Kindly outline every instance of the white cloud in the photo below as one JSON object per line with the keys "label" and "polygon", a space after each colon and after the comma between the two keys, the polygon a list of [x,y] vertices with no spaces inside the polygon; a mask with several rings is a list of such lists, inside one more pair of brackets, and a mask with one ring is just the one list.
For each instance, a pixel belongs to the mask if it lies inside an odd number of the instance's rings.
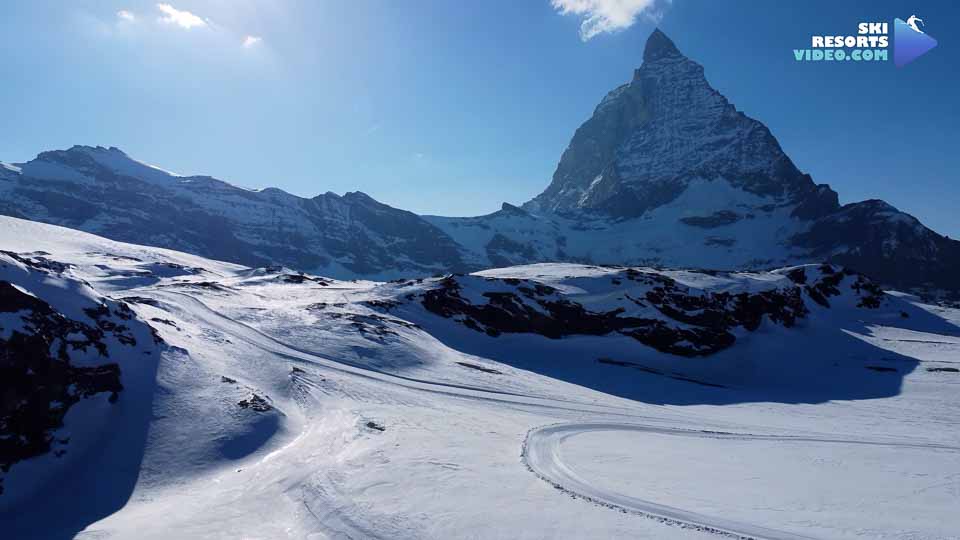
{"label": "white cloud", "polygon": [[121,10],[116,13],[118,18],[122,21],[127,21],[132,22],[136,20],[136,16],[131,12],[127,10]]}
{"label": "white cloud", "polygon": [[581,40],[586,41],[602,33],[610,33],[626,29],[633,25],[637,18],[642,14],[654,21],[658,21],[662,16],[664,6],[668,4],[673,0],[551,0],[551,6],[563,15],[575,15],[583,18],[580,29]]}
{"label": "white cloud", "polygon": [[243,47],[250,48],[255,46],[262,42],[262,38],[257,36],[247,35],[243,40]]}
{"label": "white cloud", "polygon": [[160,22],[168,24],[174,24],[186,29],[190,29],[194,27],[206,27],[207,23],[204,19],[188,11],[175,9],[172,5],[164,3],[160,3],[156,6],[164,15],[159,18]]}

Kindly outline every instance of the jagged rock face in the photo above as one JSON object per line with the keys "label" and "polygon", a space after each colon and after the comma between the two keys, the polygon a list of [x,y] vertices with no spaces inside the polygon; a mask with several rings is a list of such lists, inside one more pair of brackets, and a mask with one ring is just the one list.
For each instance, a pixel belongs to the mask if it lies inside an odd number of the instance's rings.
{"label": "jagged rock face", "polygon": [[[121,373],[133,364],[153,362],[148,356],[160,341],[157,336],[126,304],[99,297],[85,285],[65,275],[67,267],[41,257],[30,257],[0,251],[0,495],[2,495],[4,478],[19,461],[50,453],[59,459],[79,443],[56,435],[70,409],[83,400],[105,393],[110,403],[116,403],[124,389]],[[42,298],[57,295],[55,300]]]}
{"label": "jagged rock face", "polygon": [[[683,283],[666,273],[647,268],[611,268],[562,266],[574,274],[555,286],[527,278],[453,275],[424,282],[400,282],[395,285],[397,301],[381,302],[375,306],[389,311],[410,303],[419,304],[428,312],[451,320],[494,338],[506,333],[528,333],[558,340],[566,336],[621,334],[661,352],[687,357],[712,355],[736,343],[736,330],[755,331],[766,321],[789,329],[810,314],[810,306],[832,308],[831,298],[840,297],[853,309],[878,309],[885,303],[886,296],[878,286],[864,276],[848,269],[826,265],[809,265],[780,270],[761,275],[714,272],[686,272]],[[724,282],[716,289],[689,284]],[[518,267],[511,269],[523,274],[524,267]]]}
{"label": "jagged rock face", "polygon": [[875,279],[889,286],[904,290],[912,290],[931,297],[939,296],[946,290],[955,293],[960,284],[960,243],[940,235],[923,226],[917,219],[879,200],[870,200],[846,205],[839,211],[815,222],[810,229],[794,238],[797,244],[810,249],[813,256],[852,267],[869,274]]}
{"label": "jagged rock face", "polygon": [[361,193],[349,193],[341,197],[330,192],[308,200],[274,189],[251,191],[205,176],[179,177],[134,161],[118,149],[77,147],[64,151],[45,152],[16,171],[8,168],[0,185],[0,213],[81,229],[114,239],[202,254],[207,257],[254,266],[280,264],[304,270],[320,270],[333,275],[374,275],[384,272],[434,273],[463,266],[457,246],[447,236],[415,214],[386,206]]}
{"label": "jagged rock face", "polygon": [[702,66],[684,56],[661,31],[655,31],[648,41],[643,60],[630,82],[610,92],[575,134],[545,192],[521,207],[505,204],[501,210],[485,216],[461,218],[416,215],[380,203],[361,193],[325,194],[306,200],[275,189],[249,191],[206,176],[179,177],[135,161],[116,149],[77,147],[65,151],[45,152],[27,164],[0,166],[0,214],[62,225],[129,242],[170,248],[256,267],[276,264],[331,277],[389,279],[543,262],[738,269],[757,269],[826,261],[853,267],[891,286],[933,296],[960,297],[960,244],[924,227],[912,217],[876,200],[839,206],[837,193],[798,170],[763,123],[745,116],[707,83]]}
{"label": "jagged rock face", "polygon": [[839,207],[838,194],[826,185],[817,185],[794,165],[765,125],[742,114],[706,81],[702,66],[682,55],[670,39],[657,29],[648,40],[643,62],[630,82],[611,91],[577,132],[562,156],[548,189],[522,207],[528,214],[499,212],[484,217],[458,220],[434,218],[434,223],[477,254],[474,258],[493,266],[555,260],[610,264],[647,264],[748,269],[809,262],[826,261],[853,267],[893,287],[949,296],[960,294],[960,244],[923,227],[916,219],[876,200]]}
{"label": "jagged rock face", "polygon": [[[775,138],[763,124],[744,115],[708,84],[704,76],[703,67],[682,55],[663,33],[656,29],[648,41],[642,66],[637,69],[631,82],[610,92],[599,105],[591,118],[578,129],[562,157],[548,189],[528,204],[528,208],[556,212],[589,209],[620,217],[634,217],[675,199],[693,178],[723,179],[748,192],[799,203],[817,189],[811,179],[800,172],[783,152]],[[828,196],[823,210],[831,210]]]}

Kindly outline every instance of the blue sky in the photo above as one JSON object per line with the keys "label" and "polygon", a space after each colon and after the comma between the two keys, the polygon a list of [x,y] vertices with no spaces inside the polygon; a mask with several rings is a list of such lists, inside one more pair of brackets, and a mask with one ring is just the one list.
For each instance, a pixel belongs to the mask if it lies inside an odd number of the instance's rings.
{"label": "blue sky", "polygon": [[[247,187],[275,186],[303,196],[361,190],[388,204],[422,213],[472,216],[496,210],[503,200],[519,204],[540,192],[548,183],[560,155],[575,130],[608,90],[628,80],[641,60],[644,41],[658,22],[684,53],[704,65],[709,81],[743,111],[767,124],[800,168],[840,192],[842,202],[882,197],[940,232],[960,238],[959,84],[956,3],[923,1],[811,2],[660,0],[644,11],[645,0],[547,0],[456,2],[446,0],[321,2],[285,0],[51,1],[6,1],[0,23],[1,105],[0,160],[18,163],[42,151],[79,144],[118,146],[137,158],[183,174],[208,174]],[[926,22],[926,31],[939,40],[938,48],[901,70],[888,63],[797,63],[791,50],[808,46],[811,34],[852,34],[858,22],[904,18],[915,13]]]}

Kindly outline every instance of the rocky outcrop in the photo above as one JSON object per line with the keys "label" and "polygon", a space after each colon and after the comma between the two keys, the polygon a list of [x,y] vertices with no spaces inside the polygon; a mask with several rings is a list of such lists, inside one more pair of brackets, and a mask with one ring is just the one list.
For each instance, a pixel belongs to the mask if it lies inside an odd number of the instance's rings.
{"label": "rocky outcrop", "polygon": [[912,290],[928,297],[957,298],[960,287],[960,243],[938,234],[925,227],[915,218],[880,200],[870,200],[846,205],[836,212],[814,222],[808,230],[794,237],[793,242],[797,245],[810,250],[810,257],[836,262],[864,272],[885,285],[903,290]]}
{"label": "rocky outcrop", "polygon": [[[766,321],[789,329],[810,313],[808,303],[830,309],[830,298],[843,295],[854,299],[857,308],[872,309],[880,307],[884,298],[882,290],[867,278],[853,271],[829,265],[796,267],[772,273],[767,281],[777,280],[775,286],[757,289],[761,281],[751,286],[753,277],[725,274],[726,278],[740,285],[722,290],[705,290],[682,284],[667,274],[649,269],[613,269],[587,286],[583,278],[575,282],[591,291],[585,298],[531,279],[452,275],[428,283],[421,293],[402,295],[403,302],[418,302],[425,310],[495,338],[504,333],[529,333],[557,340],[566,336],[622,334],[661,352],[687,357],[711,355],[736,343],[736,329],[754,332]],[[614,300],[600,306],[591,303],[596,296]],[[700,280],[721,274],[701,274]],[[383,309],[395,309],[399,304],[392,303]]]}
{"label": "rocky outcrop", "polygon": [[817,187],[808,176],[801,173],[783,151],[767,127],[739,111],[706,82],[702,66],[684,56],[664,33],[655,29],[647,42],[642,66],[637,69],[631,82],[610,92],[597,107],[592,117],[578,129],[562,157],[549,187],[540,195],[526,204],[525,208],[554,212],[592,210],[619,217],[634,217],[676,199],[694,178],[723,179],[748,193],[779,198],[786,202],[799,203],[818,190],[829,190],[826,186]]}
{"label": "rocky outcrop", "polygon": [[[59,459],[76,443],[69,437],[56,436],[68,412],[81,401],[105,393],[110,403],[117,402],[124,388],[122,381],[123,366],[143,359],[159,342],[159,337],[140,321],[126,304],[98,297],[84,285],[64,275],[65,267],[41,257],[29,257],[0,251],[0,496],[3,491],[3,477],[20,461],[50,453]],[[62,294],[64,298],[44,299],[53,294]],[[45,288],[37,283],[54,283]]]}

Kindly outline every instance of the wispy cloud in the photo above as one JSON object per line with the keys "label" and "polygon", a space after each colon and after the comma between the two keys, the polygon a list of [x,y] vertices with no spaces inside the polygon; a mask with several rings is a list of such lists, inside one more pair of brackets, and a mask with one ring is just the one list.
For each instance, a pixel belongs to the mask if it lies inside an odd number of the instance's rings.
{"label": "wispy cloud", "polygon": [[160,22],[167,24],[173,24],[185,29],[190,29],[196,27],[204,27],[208,26],[207,21],[200,17],[188,11],[175,9],[172,5],[164,3],[158,3],[157,8],[164,14],[159,18]]}
{"label": "wispy cloud", "polygon": [[152,26],[141,23],[154,20],[159,27],[176,28],[188,30],[197,28],[208,29],[218,36],[218,41],[223,44],[241,45],[245,50],[259,47],[264,43],[263,36],[242,33],[236,28],[231,28],[218,25],[214,20],[196,14],[186,10],[176,8],[172,4],[162,2],[154,5],[160,15],[155,19],[150,19],[148,14],[138,13],[128,9],[121,9],[115,12],[114,24],[108,24],[108,21],[92,15],[88,19],[96,22],[102,33],[113,34],[122,29],[125,34],[134,31],[148,33],[152,31]]}
{"label": "wispy cloud", "polygon": [[582,18],[579,34],[582,40],[586,41],[602,33],[611,33],[623,30],[632,26],[637,19],[641,15],[658,22],[662,18],[664,10],[673,0],[551,0],[551,6],[563,15],[574,15]]}

